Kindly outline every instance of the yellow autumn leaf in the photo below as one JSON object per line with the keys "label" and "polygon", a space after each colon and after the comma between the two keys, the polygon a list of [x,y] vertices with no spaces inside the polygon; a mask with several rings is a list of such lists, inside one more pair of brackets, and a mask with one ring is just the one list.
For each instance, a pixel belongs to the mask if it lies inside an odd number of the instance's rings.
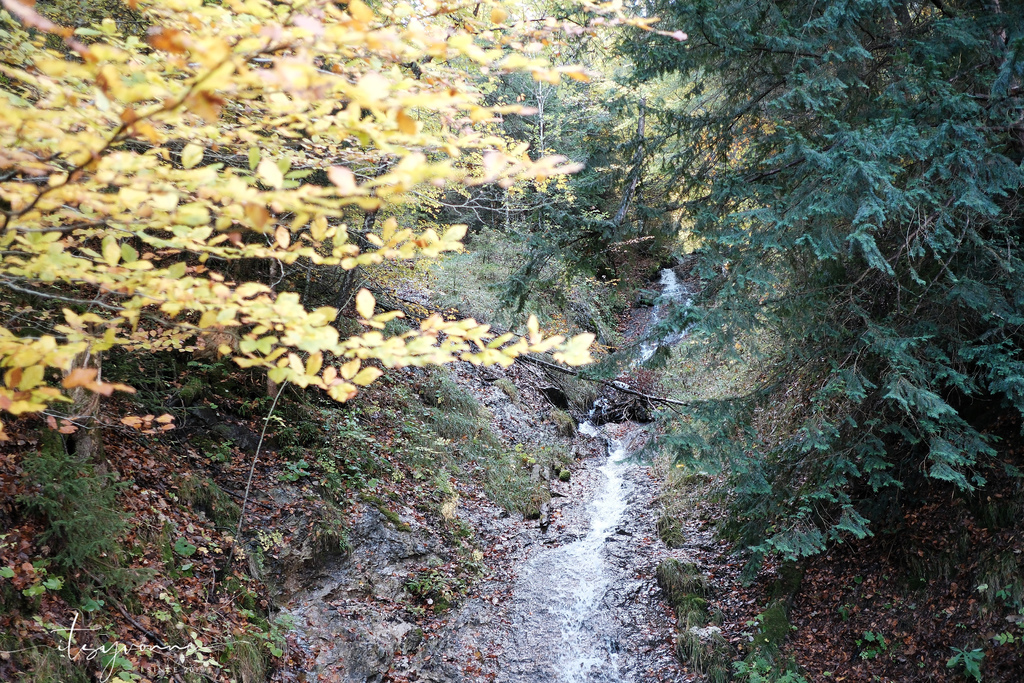
{"label": "yellow autumn leaf", "polygon": [[373,315],[376,303],[372,294],[364,288],[358,292],[356,299],[356,310],[359,316],[364,319],[370,319]]}
{"label": "yellow autumn leaf", "polygon": [[186,169],[190,169],[196,166],[202,161],[204,154],[204,149],[199,145],[193,143],[189,143],[182,149],[181,156],[181,164]]}
{"label": "yellow autumn leaf", "polygon": [[314,376],[319,373],[323,363],[323,354],[320,352],[311,353],[307,361],[305,371],[307,375]]}
{"label": "yellow autumn leaf", "polygon": [[348,10],[352,17],[358,21],[367,24],[373,21],[375,16],[372,10],[364,3],[360,0],[350,0],[348,6]]}
{"label": "yellow autumn leaf", "polygon": [[346,380],[349,380],[353,378],[359,370],[362,362],[358,359],[354,359],[341,366],[340,371],[341,377]]}
{"label": "yellow autumn leaf", "polygon": [[122,253],[120,245],[117,240],[113,235],[108,235],[103,239],[102,246],[102,253],[104,261],[109,265],[113,266],[117,265],[121,258]]}
{"label": "yellow autumn leaf", "polygon": [[289,246],[291,236],[289,231],[285,226],[281,225],[275,231],[275,242],[280,248],[285,249]]}
{"label": "yellow autumn leaf", "polygon": [[353,384],[346,382],[332,385],[327,391],[330,397],[339,402],[345,402],[354,397],[357,393],[357,389]]}
{"label": "yellow autumn leaf", "polygon": [[383,374],[382,371],[374,367],[366,367],[353,377],[351,381],[358,386],[367,386],[378,378]]}
{"label": "yellow autumn leaf", "polygon": [[331,365],[323,370],[322,377],[325,384],[329,385],[334,382],[338,375],[338,370]]}
{"label": "yellow autumn leaf", "polygon": [[333,166],[328,171],[328,178],[337,188],[341,195],[349,195],[356,194],[358,190],[354,173],[347,168],[340,166]]}
{"label": "yellow autumn leaf", "polygon": [[276,162],[269,159],[264,159],[258,164],[257,172],[261,180],[267,185],[275,189],[282,189],[284,182],[284,177]]}
{"label": "yellow autumn leaf", "polygon": [[539,323],[536,315],[532,314],[528,317],[527,328],[529,336],[529,341],[531,345],[539,343],[541,339],[541,336],[539,332]]}
{"label": "yellow autumn leaf", "polygon": [[400,131],[408,135],[414,135],[417,131],[417,126],[416,122],[412,117],[408,115],[404,109],[400,109],[395,117]]}

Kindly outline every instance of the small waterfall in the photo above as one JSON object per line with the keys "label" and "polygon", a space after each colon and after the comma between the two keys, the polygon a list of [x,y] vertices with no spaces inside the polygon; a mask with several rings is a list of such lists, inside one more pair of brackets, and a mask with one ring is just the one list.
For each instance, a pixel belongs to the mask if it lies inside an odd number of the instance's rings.
{"label": "small waterfall", "polygon": [[[651,320],[647,326],[648,332],[664,318],[670,307],[677,302],[682,302],[685,307],[690,304],[689,292],[683,284],[679,282],[676,273],[671,269],[662,269],[660,273],[661,294],[658,298],[654,307]],[[642,343],[640,351],[640,363],[646,362],[653,356],[659,346],[664,345],[671,345],[678,342],[685,336],[686,332],[679,332],[662,339],[649,340]]]}

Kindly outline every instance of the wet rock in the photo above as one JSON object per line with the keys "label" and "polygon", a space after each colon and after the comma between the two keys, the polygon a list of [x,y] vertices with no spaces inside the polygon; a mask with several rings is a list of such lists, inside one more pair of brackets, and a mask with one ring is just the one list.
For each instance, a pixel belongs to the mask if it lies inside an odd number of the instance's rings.
{"label": "wet rock", "polygon": [[393,606],[409,598],[406,585],[420,565],[443,561],[446,552],[440,542],[423,530],[400,531],[375,507],[368,505],[350,529],[351,552],[326,563],[314,574],[295,573],[292,578],[303,581],[302,590],[292,597],[290,613],[294,619],[300,645],[313,658],[314,668],[310,680],[336,680],[354,683],[382,681],[393,664],[396,653],[408,655],[418,651],[425,636],[420,628],[399,618]]}
{"label": "wet rock", "polygon": [[[310,680],[335,680],[347,683],[374,683],[383,681],[394,661],[396,652],[413,652],[422,640],[422,631],[411,624],[400,620],[391,621],[375,610],[363,608],[351,613],[351,618],[337,620],[333,625],[333,630],[302,630],[300,640],[305,648],[314,654],[314,670]],[[296,616],[305,616],[301,609]]]}

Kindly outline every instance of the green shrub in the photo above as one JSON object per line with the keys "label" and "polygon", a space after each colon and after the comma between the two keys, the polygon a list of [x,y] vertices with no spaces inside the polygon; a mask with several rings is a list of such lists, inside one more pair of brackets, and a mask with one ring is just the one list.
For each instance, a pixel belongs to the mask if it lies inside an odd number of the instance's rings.
{"label": "green shrub", "polygon": [[675,549],[683,547],[685,541],[685,537],[681,521],[674,516],[666,512],[657,520],[657,527],[658,535],[667,547]]}
{"label": "green shrub", "polygon": [[962,667],[966,676],[968,676],[973,679],[978,683],[982,682],[982,675],[981,666],[985,656],[984,649],[967,650],[953,647],[954,654],[947,662],[947,668]]}
{"label": "green shrub", "polygon": [[313,557],[316,562],[326,557],[347,554],[351,549],[348,533],[337,510],[331,506],[327,511],[321,513],[314,523],[313,538]]}
{"label": "green shrub", "polygon": [[665,593],[670,604],[677,608],[685,603],[689,596],[693,595],[701,597],[706,597],[708,593],[707,580],[694,564],[682,562],[675,559],[668,559],[657,565],[656,576],[659,585]]}
{"label": "green shrub", "polygon": [[421,571],[406,583],[406,587],[409,592],[425,601],[430,600],[433,604],[434,611],[439,612],[447,609],[466,592],[466,582],[462,579],[439,569]]}
{"label": "green shrub", "polygon": [[267,651],[251,638],[242,637],[229,639],[225,646],[226,664],[237,681],[244,683],[262,683],[266,678],[270,663]]}
{"label": "green shrub", "polygon": [[119,563],[120,549],[117,539],[125,528],[127,516],[117,508],[117,493],[127,485],[117,482],[112,474],[102,473],[91,463],[81,461],[67,453],[59,433],[45,430],[42,439],[42,447],[38,453],[26,455],[22,464],[27,483],[33,490],[32,494],[19,496],[18,500],[30,512],[42,515],[47,525],[38,540],[53,548],[51,558],[55,564],[66,569],[112,569]]}
{"label": "green shrub", "polygon": [[426,404],[450,413],[454,413],[462,416],[475,418],[481,415],[481,407],[477,399],[471,394],[459,386],[449,376],[436,371],[421,387],[418,391]]}
{"label": "green shrub", "polygon": [[[712,680],[721,680],[723,669],[727,675],[729,663],[732,659],[728,643],[719,631],[713,630],[703,635],[695,629],[687,629],[679,633],[676,642],[676,654],[682,661],[687,662],[702,675],[706,675]],[[710,678],[713,671],[715,678]]]}
{"label": "green shrub", "polygon": [[808,683],[806,679],[799,673],[799,669],[793,660],[778,661],[773,657],[768,657],[756,652],[744,660],[735,662],[736,680],[746,683]]}

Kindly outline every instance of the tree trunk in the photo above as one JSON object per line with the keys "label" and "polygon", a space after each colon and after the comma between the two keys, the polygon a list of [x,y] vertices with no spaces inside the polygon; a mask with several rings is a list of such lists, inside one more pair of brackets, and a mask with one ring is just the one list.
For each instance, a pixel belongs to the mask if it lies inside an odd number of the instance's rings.
{"label": "tree trunk", "polygon": [[[82,461],[90,461],[96,464],[102,464],[103,448],[98,419],[101,395],[84,387],[77,387],[71,390],[72,405],[69,419],[78,428],[70,437],[71,451]],[[96,370],[96,381],[100,382],[102,378],[101,354],[90,348],[75,358],[71,370],[80,368]]]}
{"label": "tree trunk", "polygon": [[644,159],[644,144],[646,109],[646,98],[641,98],[639,105],[639,110],[636,142],[637,146],[631,164],[632,168],[627,178],[627,185],[622,200],[613,220],[615,225],[619,227],[624,219],[630,205],[634,198],[641,179]]}

